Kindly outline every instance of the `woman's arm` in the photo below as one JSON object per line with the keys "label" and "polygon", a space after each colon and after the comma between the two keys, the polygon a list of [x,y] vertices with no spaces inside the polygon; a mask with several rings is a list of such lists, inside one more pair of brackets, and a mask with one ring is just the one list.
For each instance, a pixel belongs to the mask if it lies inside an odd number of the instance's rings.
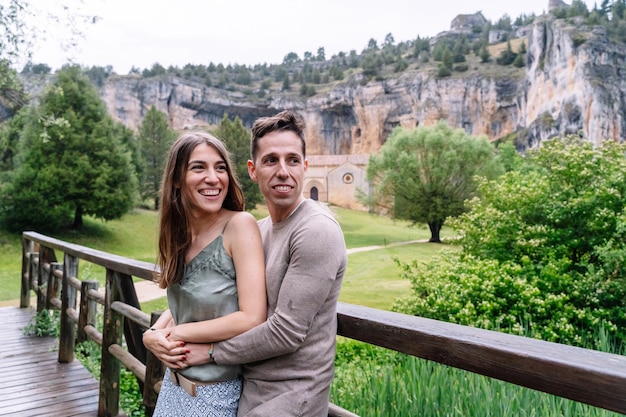
{"label": "woman's arm", "polygon": [[149,330],[157,329],[161,330],[174,325],[173,318],[170,310],[168,309],[162,313],[155,323],[151,326]]}
{"label": "woman's arm", "polygon": [[181,367],[181,363],[185,360],[188,349],[184,348],[185,343],[178,340],[168,340],[172,329],[175,324],[169,309],[163,313],[150,329],[143,333],[143,342],[147,349],[151,351],[154,355],[169,367],[175,369]]}
{"label": "woman's arm", "polygon": [[232,258],[235,268],[238,296],[239,310],[219,318],[197,322],[180,324],[173,327],[168,337],[170,341],[184,341],[188,343],[203,343],[219,341],[228,339],[246,331],[265,321],[267,314],[264,255],[260,233],[255,218],[248,212],[237,212],[230,220],[224,232],[224,247]]}

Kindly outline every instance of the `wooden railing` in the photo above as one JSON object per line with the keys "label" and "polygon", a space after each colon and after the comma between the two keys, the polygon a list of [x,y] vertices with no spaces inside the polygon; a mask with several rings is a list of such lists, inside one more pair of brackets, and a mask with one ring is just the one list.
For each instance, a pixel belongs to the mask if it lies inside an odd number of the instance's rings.
{"label": "wooden railing", "polygon": [[[149,415],[153,411],[164,370],[163,365],[144,348],[140,334],[158,318],[158,313],[147,314],[140,310],[132,277],[150,280],[154,269],[153,265],[62,241],[33,232],[23,232],[21,307],[29,307],[31,288],[37,294],[37,309],[56,308],[61,310],[61,329],[58,358],[60,363],[73,360],[75,342],[90,339],[102,346],[102,358],[98,416],[118,415],[120,366],[124,365],[135,374],[142,387],[144,404]],[[511,335],[343,303],[338,304],[338,334],[343,336],[430,360],[609,410],[626,414],[626,357]],[[97,281],[79,281],[78,276],[78,259],[104,267],[106,271],[106,287],[104,293],[99,292]],[[328,416],[346,417],[355,415],[332,404]],[[97,330],[97,305],[104,306],[102,333]],[[63,262],[57,262],[55,250],[63,253]],[[127,347],[121,343],[123,334]]]}

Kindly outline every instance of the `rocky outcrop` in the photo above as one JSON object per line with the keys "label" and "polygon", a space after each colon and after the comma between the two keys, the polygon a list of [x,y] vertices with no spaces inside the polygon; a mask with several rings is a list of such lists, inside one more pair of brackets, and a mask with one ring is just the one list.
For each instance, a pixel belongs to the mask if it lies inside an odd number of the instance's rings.
{"label": "rocky outcrop", "polygon": [[577,134],[598,144],[603,139],[623,140],[626,129],[626,105],[625,101],[626,85],[623,67],[626,60],[626,49],[624,45],[610,42],[603,27],[596,27],[586,33],[563,20],[541,17],[533,26],[529,42],[526,77],[523,100],[520,101],[521,116],[516,129],[527,129],[527,143],[533,145],[554,135]]}
{"label": "rocky outcrop", "polygon": [[551,11],[553,11],[557,9],[564,8],[569,6],[568,4],[561,0],[549,0],[548,10]]}
{"label": "rocky outcrop", "polygon": [[411,127],[432,125],[441,119],[474,135],[484,135],[493,140],[512,137],[520,150],[537,145],[543,140],[557,135],[577,134],[596,143],[605,138],[621,140],[626,130],[626,79],[624,75],[626,47],[609,41],[606,31],[602,27],[584,28],[548,14],[536,18],[528,34],[526,67],[521,69],[491,65],[491,71],[482,71],[479,64],[465,73],[454,73],[452,77],[438,78],[433,71],[405,71],[380,81],[365,82],[359,73],[312,97],[304,98],[296,93],[267,95],[263,100],[240,92],[218,89],[172,76],[145,78],[131,75],[109,77],[101,89],[101,95],[113,118],[136,130],[152,104],[169,116],[170,126],[179,130],[218,124],[225,113],[232,117],[238,116],[248,128],[257,117],[273,114],[282,109],[292,109],[302,115],[307,123],[308,153],[323,155],[354,154],[371,154],[377,152],[395,126]]}

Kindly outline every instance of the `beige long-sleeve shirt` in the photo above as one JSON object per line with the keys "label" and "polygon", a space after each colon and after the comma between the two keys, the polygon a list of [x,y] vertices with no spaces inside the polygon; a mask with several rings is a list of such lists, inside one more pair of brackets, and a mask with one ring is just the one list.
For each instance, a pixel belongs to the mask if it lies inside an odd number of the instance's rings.
{"label": "beige long-sleeve shirt", "polygon": [[330,213],[313,200],[305,200],[287,219],[274,225],[268,217],[259,222],[265,251],[268,304],[268,318],[266,322],[230,340],[216,344],[213,355],[217,364],[246,364],[243,369],[244,387],[239,407],[239,416],[316,416],[327,416],[330,386],[334,373],[335,344],[337,327],[336,306],[347,263],[347,255],[343,234],[339,225]]}

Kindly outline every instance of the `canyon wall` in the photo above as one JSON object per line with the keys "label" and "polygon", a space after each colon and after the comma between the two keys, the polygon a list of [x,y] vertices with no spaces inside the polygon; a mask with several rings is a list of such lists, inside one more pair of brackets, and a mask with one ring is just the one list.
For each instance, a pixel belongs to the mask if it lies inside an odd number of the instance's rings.
{"label": "canyon wall", "polygon": [[172,76],[145,78],[133,75],[109,77],[101,89],[101,95],[113,117],[134,130],[138,127],[148,109],[153,105],[168,115],[171,126],[177,130],[217,124],[225,113],[239,117],[248,128],[258,116],[269,115],[283,109],[292,109],[303,116],[307,124],[308,153],[324,155],[345,154],[372,154],[380,148],[394,127],[400,125],[407,127],[432,125],[442,118],[453,127],[462,128],[474,135],[484,135],[493,140],[509,137],[514,139],[518,149],[537,146],[541,141],[557,135],[577,134],[596,143],[605,138],[621,141],[626,130],[625,104],[626,82],[624,78],[626,50],[624,45],[610,42],[603,27],[584,28],[547,14],[536,19],[529,31],[525,68],[501,67],[490,63],[491,71],[482,71],[480,65],[464,73],[454,72],[451,77],[438,78],[433,71],[405,71],[380,81],[363,82],[362,74],[355,74],[334,85],[329,90],[308,98],[293,94],[273,94],[265,99],[251,98],[242,93],[213,88]]}

